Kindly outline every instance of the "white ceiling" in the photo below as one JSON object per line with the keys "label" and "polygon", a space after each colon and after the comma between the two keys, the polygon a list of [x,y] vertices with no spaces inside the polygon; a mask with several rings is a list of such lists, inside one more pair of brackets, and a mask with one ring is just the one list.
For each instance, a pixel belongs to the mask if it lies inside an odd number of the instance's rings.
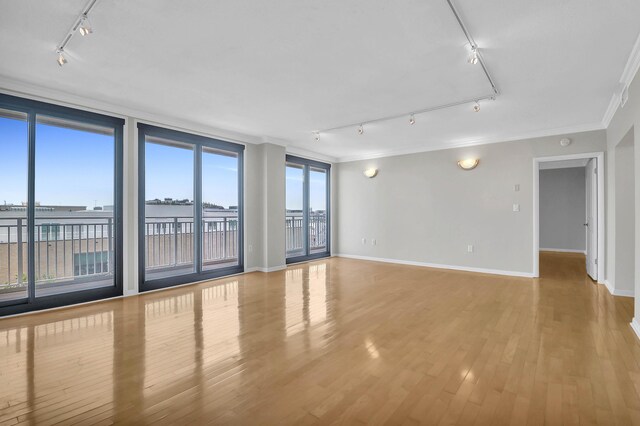
{"label": "white ceiling", "polygon": [[76,36],[68,46],[69,63],[60,69],[53,51],[85,4],[86,0],[20,1],[0,0],[0,85],[6,88],[21,83],[68,93],[133,110],[270,140],[344,160],[483,142],[512,139],[543,132],[598,128],[601,124],[640,29],[640,2],[636,0],[601,1],[593,0],[454,0],[478,45],[501,93],[495,101],[483,102],[481,113],[475,113],[466,105],[416,116],[417,124],[408,126],[408,117],[366,126],[362,137],[352,128],[324,134],[316,143],[311,131],[458,101],[490,93],[490,87],[479,66],[467,65],[467,43],[445,0],[282,0],[275,2],[261,0],[223,1],[116,0],[99,2],[90,18],[96,32],[89,37]]}

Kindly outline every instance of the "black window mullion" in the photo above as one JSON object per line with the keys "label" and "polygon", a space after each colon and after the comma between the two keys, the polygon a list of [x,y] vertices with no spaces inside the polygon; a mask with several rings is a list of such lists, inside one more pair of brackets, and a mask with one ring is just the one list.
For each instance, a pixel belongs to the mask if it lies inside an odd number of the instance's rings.
{"label": "black window mullion", "polygon": [[309,219],[310,191],[310,186],[309,182],[310,172],[309,166],[305,164],[303,167],[303,184],[303,220],[304,238],[305,256],[309,256],[310,252],[310,246],[309,229],[310,223]]}
{"label": "black window mullion", "polygon": [[31,110],[28,114],[28,167],[27,222],[27,234],[28,238],[27,245],[28,260],[27,264],[28,272],[28,299],[29,303],[35,302],[35,209],[35,171],[36,127],[36,113]]}
{"label": "black window mullion", "polygon": [[196,273],[201,274],[202,272],[202,252],[203,254],[202,245],[202,146],[198,144],[194,146],[194,231],[193,237],[194,249],[194,261],[196,268]]}

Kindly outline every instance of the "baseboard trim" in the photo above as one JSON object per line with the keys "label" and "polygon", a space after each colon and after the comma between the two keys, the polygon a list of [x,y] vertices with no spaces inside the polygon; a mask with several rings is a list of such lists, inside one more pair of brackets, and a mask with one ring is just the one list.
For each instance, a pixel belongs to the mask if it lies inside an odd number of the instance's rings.
{"label": "baseboard trim", "polygon": [[563,249],[554,248],[540,248],[539,251],[549,252],[570,253],[577,253],[586,255],[586,250]]}
{"label": "baseboard trim", "polygon": [[609,282],[609,280],[604,280],[601,284],[605,285],[610,294],[614,296],[629,297],[635,297],[635,291],[631,290],[617,290],[613,284],[614,283]]}
{"label": "baseboard trim", "polygon": [[457,265],[450,265],[412,261],[365,256],[345,254],[336,254],[335,257],[340,257],[353,259],[406,265],[442,269],[462,271],[496,275],[519,277],[529,278],[533,278],[533,274],[524,272],[500,270],[483,268],[461,266]]}
{"label": "baseboard trim", "polygon": [[287,265],[282,265],[278,266],[265,268],[263,267],[257,267],[249,268],[245,270],[245,273],[256,272],[262,272],[266,273],[279,271],[287,268]]}
{"label": "baseboard trim", "polygon": [[635,317],[634,317],[631,322],[630,324],[637,337],[640,339],[640,325],[637,321]]}

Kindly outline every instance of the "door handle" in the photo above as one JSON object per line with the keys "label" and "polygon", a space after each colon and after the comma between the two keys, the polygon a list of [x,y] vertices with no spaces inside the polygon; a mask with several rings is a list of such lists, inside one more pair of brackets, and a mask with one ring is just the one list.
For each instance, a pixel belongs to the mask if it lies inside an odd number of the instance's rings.
{"label": "door handle", "polygon": [[588,222],[586,223],[584,223],[583,226],[588,226]]}

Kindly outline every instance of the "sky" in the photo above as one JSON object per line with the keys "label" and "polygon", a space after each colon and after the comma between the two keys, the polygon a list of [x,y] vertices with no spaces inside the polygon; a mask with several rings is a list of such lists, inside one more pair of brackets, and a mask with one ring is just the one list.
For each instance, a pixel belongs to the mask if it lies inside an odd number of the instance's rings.
{"label": "sky", "polygon": [[[114,151],[114,140],[113,136],[37,123],[36,128],[36,171],[35,175],[36,201],[43,205],[82,205],[90,209],[96,206],[113,205]],[[193,200],[193,151],[154,143],[147,143],[145,152],[146,200],[168,198]],[[27,200],[27,121],[0,117],[0,153],[2,153],[0,171],[0,203],[19,204]],[[203,201],[228,207],[238,205],[237,194],[237,158],[203,151],[202,169],[203,173]],[[302,170],[286,167],[286,197],[287,209],[302,210]],[[310,175],[310,201],[312,210],[324,210],[326,205],[325,174],[311,170]]]}
{"label": "sky", "polygon": [[[302,210],[303,196],[303,170],[300,168],[286,166],[286,210]],[[310,170],[310,189],[310,207],[313,211],[326,209],[326,173]]]}

